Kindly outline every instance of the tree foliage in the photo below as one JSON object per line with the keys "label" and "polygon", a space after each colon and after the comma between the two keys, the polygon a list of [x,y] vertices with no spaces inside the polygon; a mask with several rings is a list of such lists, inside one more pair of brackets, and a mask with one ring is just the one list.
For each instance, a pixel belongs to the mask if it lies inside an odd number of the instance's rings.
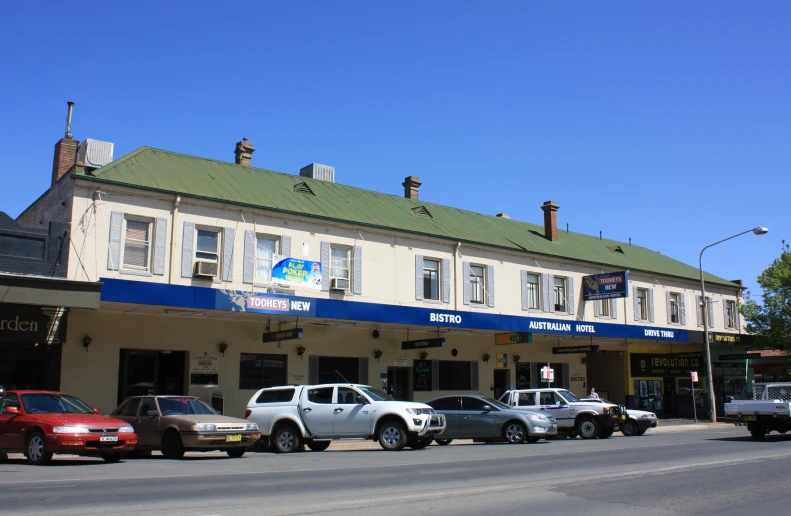
{"label": "tree foliage", "polygon": [[761,305],[749,298],[743,308],[748,332],[758,335],[765,346],[777,349],[791,349],[791,246],[783,241],[780,257],[774,260],[772,264],[758,277],[757,281],[763,290]]}

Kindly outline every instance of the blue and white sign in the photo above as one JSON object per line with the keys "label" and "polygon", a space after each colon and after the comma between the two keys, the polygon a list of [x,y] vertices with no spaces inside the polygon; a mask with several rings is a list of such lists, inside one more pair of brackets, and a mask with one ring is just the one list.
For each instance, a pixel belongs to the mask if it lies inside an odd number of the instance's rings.
{"label": "blue and white sign", "polygon": [[322,274],[322,263],[292,258],[285,258],[275,254],[274,261],[275,263],[272,270],[272,278],[274,282],[278,283],[319,290],[321,288]]}
{"label": "blue and white sign", "polygon": [[628,297],[628,271],[608,273],[586,276],[583,277],[583,297],[584,301]]}

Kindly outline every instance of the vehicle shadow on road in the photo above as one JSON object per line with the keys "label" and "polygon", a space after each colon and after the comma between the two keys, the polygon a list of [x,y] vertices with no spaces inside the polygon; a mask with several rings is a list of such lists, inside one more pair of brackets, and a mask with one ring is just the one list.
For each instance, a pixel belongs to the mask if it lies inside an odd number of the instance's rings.
{"label": "vehicle shadow on road", "polygon": [[[87,457],[82,459],[53,459],[43,467],[48,469],[50,468],[74,466],[99,465],[106,464],[102,459],[92,459]],[[26,459],[9,459],[5,460],[0,460],[0,468],[7,466],[22,466],[28,468],[34,468],[39,467],[27,463]]]}
{"label": "vehicle shadow on road", "polygon": [[759,441],[755,441],[750,435],[734,437],[714,437],[706,439],[709,441],[736,442],[741,442],[754,441],[758,443],[783,442],[791,441],[791,434],[769,434]]}

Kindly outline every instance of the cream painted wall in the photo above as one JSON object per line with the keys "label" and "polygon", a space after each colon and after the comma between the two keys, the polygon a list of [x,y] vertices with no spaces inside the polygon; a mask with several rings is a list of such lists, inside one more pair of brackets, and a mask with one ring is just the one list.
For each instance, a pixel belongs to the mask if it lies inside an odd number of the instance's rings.
{"label": "cream painted wall", "polygon": [[[617,319],[594,317],[593,302],[583,303],[581,297],[582,276],[610,271],[601,267],[499,250],[462,245],[454,260],[455,244],[451,242],[331,223],[295,216],[287,216],[263,210],[243,210],[227,205],[182,198],[174,228],[172,221],[175,197],[151,194],[139,190],[106,187],[97,202],[94,192],[95,186],[78,181],[73,204],[74,242],[69,262],[69,278],[93,281],[105,277],[251,291],[264,291],[266,286],[252,286],[242,282],[243,266],[244,232],[249,229],[261,234],[279,236],[290,235],[293,257],[319,261],[321,241],[344,246],[361,246],[363,254],[362,295],[332,293],[296,288],[296,296],[343,298],[356,301],[457,310],[532,316],[571,321],[594,321],[700,330],[694,306],[699,283],[634,272],[630,272],[630,287],[638,286],[654,289],[654,322],[635,321],[631,298],[618,300]],[[165,275],[144,277],[107,270],[107,256],[110,214],[118,210],[130,216],[154,219],[163,217],[169,220]],[[184,220],[210,228],[235,227],[233,262],[233,281],[223,282],[181,277],[181,251]],[[575,315],[521,311],[520,270],[574,278],[574,295]],[[415,300],[415,258],[417,254],[439,259],[448,258],[454,271],[450,304]],[[461,272],[463,261],[484,265],[493,265],[495,269],[495,307],[470,307],[462,304],[463,280]],[[685,326],[668,324],[666,309],[666,295],[668,291],[684,293],[688,319]],[[737,331],[724,328],[724,299],[736,300],[737,293],[721,287],[711,287],[714,308],[714,331]],[[171,238],[173,247],[172,272],[168,266],[170,261]]]}

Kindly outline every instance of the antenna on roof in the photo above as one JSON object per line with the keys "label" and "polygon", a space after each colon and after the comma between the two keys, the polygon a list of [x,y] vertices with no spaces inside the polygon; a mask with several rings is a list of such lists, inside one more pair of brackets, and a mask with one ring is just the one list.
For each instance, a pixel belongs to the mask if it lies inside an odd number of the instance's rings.
{"label": "antenna on roof", "polygon": [[630,241],[632,240],[630,236],[629,238],[629,243],[630,247],[632,242]]}
{"label": "antenna on roof", "polygon": [[601,241],[602,238],[602,232],[600,229],[600,233],[599,237]]}
{"label": "antenna on roof", "polygon": [[568,234],[569,231],[569,223],[566,223],[566,230]]}
{"label": "antenna on roof", "polygon": [[336,370],[334,370],[338,376],[340,376],[346,383],[350,384],[353,382],[349,382],[341,373]]}

